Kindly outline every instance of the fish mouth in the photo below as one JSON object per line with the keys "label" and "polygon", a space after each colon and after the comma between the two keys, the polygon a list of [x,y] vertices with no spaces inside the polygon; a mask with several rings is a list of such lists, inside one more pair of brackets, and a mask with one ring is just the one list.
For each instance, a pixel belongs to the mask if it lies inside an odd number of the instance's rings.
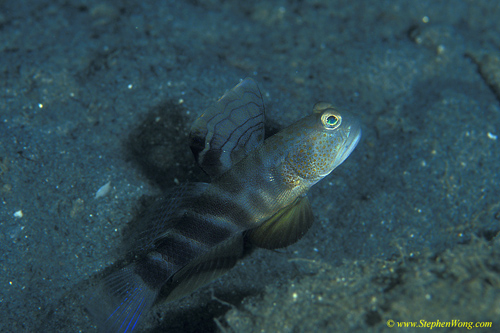
{"label": "fish mouth", "polygon": [[341,155],[339,164],[341,164],[352,152],[356,147],[360,140],[362,132],[360,127],[356,125],[352,126],[351,126],[349,130],[348,139],[345,145],[344,150]]}
{"label": "fish mouth", "polygon": [[356,147],[360,140],[362,132],[361,128],[357,122],[355,122],[348,126],[343,130],[345,134],[346,138],[345,142],[341,150],[337,154],[337,155],[334,159],[332,164],[332,168],[325,175],[321,175],[324,177],[336,168],[346,160]]}

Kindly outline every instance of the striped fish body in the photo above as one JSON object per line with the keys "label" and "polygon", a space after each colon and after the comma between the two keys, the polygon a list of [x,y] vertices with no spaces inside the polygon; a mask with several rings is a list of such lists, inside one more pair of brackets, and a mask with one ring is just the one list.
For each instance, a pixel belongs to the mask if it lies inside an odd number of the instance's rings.
{"label": "striped fish body", "polygon": [[210,184],[201,183],[185,185],[165,196],[150,208],[147,218],[150,226],[138,259],[133,263],[105,278],[99,288],[89,309],[105,331],[120,332],[132,331],[144,314],[161,295],[162,300],[170,301],[187,294],[219,276],[231,268],[242,255],[244,242],[249,242],[258,247],[273,249],[293,244],[307,231],[314,219],[306,194],[310,187],[327,175],[347,158],[358,143],[361,133],[359,124],[351,114],[339,111],[328,103],[316,103],[312,114],[264,141],[264,106],[259,88],[252,79],[246,79],[227,93],[195,122],[191,130],[191,148],[199,165],[213,179]]}

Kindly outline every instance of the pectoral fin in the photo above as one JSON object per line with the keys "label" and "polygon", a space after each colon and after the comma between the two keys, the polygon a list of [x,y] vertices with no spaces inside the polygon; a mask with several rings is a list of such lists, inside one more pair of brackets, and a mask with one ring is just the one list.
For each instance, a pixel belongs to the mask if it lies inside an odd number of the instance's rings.
{"label": "pectoral fin", "polygon": [[212,177],[222,174],[263,142],[264,138],[264,131],[265,111],[261,93],[255,81],[250,78],[247,78],[230,90],[219,99],[216,104],[208,108],[193,124],[190,135],[190,146],[197,162],[206,173]]}
{"label": "pectoral fin", "polygon": [[312,224],[314,219],[309,201],[306,197],[301,197],[293,204],[280,210],[268,220],[258,227],[249,231],[246,235],[247,239],[253,244],[261,248],[272,249],[282,248],[293,244],[301,238],[308,230]]}

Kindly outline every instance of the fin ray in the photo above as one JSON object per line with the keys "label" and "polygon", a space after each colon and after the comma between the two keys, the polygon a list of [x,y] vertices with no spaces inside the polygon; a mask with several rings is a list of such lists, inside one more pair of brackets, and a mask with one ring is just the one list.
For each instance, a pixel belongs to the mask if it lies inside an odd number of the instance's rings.
{"label": "fin ray", "polygon": [[193,124],[190,135],[190,146],[196,160],[202,169],[213,178],[225,172],[263,142],[264,136],[265,109],[261,93],[255,81],[251,78],[247,78],[230,90],[212,106],[207,109]]}
{"label": "fin ray", "polygon": [[247,232],[246,237],[251,243],[261,248],[272,249],[282,248],[293,244],[299,240],[308,230],[314,221],[314,218],[309,201],[306,196],[298,199],[291,205],[280,210],[260,226]]}
{"label": "fin ray", "polygon": [[98,324],[98,328],[105,332],[132,332],[140,322],[144,314],[151,308],[157,297],[159,289],[148,286],[135,271],[135,265],[132,264],[106,277],[101,283],[98,289],[90,301],[87,308]]}

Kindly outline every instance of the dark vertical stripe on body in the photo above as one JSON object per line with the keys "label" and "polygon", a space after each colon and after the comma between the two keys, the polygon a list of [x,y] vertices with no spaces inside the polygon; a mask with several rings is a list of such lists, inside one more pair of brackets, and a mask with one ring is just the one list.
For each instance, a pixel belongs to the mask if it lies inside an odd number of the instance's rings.
{"label": "dark vertical stripe on body", "polygon": [[259,152],[255,152],[248,156],[248,158],[241,163],[235,166],[215,182],[210,193],[210,199],[206,208],[213,214],[217,216],[217,207],[223,207],[223,211],[226,211],[225,216],[230,217],[238,225],[248,225],[256,222],[257,218],[273,214],[277,204],[275,198],[279,191],[279,176],[276,170],[267,167],[264,161],[264,156]]}
{"label": "dark vertical stripe on body", "polygon": [[230,237],[232,233],[217,216],[206,214],[199,214],[192,212],[188,212],[181,222],[176,225],[175,230],[182,234],[184,236],[207,246],[212,246]]}
{"label": "dark vertical stripe on body", "polygon": [[274,202],[269,202],[265,197],[267,193],[265,189],[263,190],[265,191],[257,191],[252,193],[247,196],[248,201],[247,204],[248,206],[253,208],[254,211],[261,213],[260,216],[264,213],[269,212],[270,208],[273,203]]}
{"label": "dark vertical stripe on body", "polygon": [[163,255],[165,260],[179,266],[182,266],[186,264],[191,260],[205,251],[205,246],[199,244],[188,238],[184,237],[180,234],[175,232],[175,230],[172,230],[158,238],[155,242],[155,251]]}
{"label": "dark vertical stripe on body", "polygon": [[[238,192],[230,192],[226,191],[227,186],[213,186],[204,198],[203,200],[198,200],[197,205],[192,207],[192,211],[199,216],[213,216],[208,220],[215,221],[220,220],[222,223],[230,225],[231,224],[235,226],[234,230],[238,229],[237,226],[241,225],[241,222],[251,221],[254,217],[252,213],[248,211],[246,207],[241,205],[236,199],[238,195]],[[235,186],[241,183],[234,183]]]}
{"label": "dark vertical stripe on body", "polygon": [[176,265],[174,263],[167,260],[166,256],[156,252],[151,252],[146,256],[138,260],[135,266],[134,270],[136,274],[138,274],[147,285],[152,288],[160,288],[167,280],[177,269]]}

